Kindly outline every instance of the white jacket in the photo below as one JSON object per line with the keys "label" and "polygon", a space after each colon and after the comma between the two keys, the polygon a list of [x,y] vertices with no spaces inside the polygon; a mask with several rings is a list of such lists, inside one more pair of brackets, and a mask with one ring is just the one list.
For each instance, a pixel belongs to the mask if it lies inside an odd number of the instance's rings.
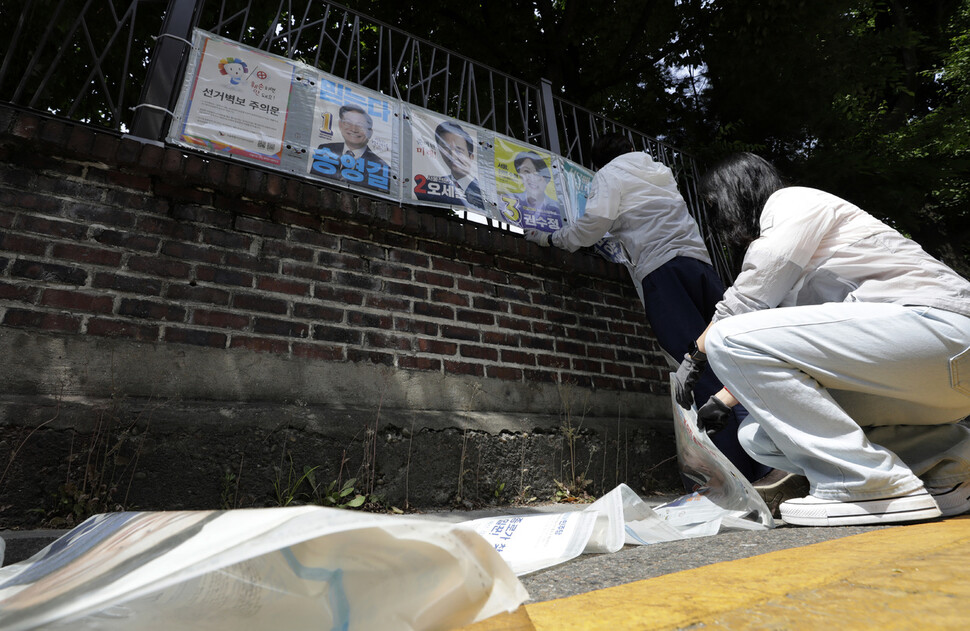
{"label": "white jacket", "polygon": [[799,187],[780,189],[769,198],[760,216],[761,236],[750,245],[744,257],[741,273],[719,303],[713,321],[741,313],[770,308],[838,302],[880,302],[911,306],[926,306],[970,316],[970,282],[928,254],[916,243],[849,202],[821,190]]}
{"label": "white jacket", "polygon": [[676,256],[690,257],[709,263],[710,259],[694,219],[689,215],[685,201],[678,191],[676,182],[669,168],[642,152],[632,152],[617,157],[597,172],[592,181],[584,215],[551,235],[553,244],[570,252],[595,244],[608,232],[620,242],[632,264],[631,273],[639,286],[645,276]]}

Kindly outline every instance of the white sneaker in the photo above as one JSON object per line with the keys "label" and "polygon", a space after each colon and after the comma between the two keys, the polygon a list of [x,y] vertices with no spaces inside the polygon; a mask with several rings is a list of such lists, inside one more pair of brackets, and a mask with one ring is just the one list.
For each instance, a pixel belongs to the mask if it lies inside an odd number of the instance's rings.
{"label": "white sneaker", "polygon": [[787,524],[810,526],[833,526],[877,524],[925,520],[940,517],[942,513],[932,495],[926,489],[922,488],[907,494],[893,497],[846,501],[830,500],[818,498],[812,495],[783,502],[780,506],[781,517]]}
{"label": "white sneaker", "polygon": [[966,480],[950,487],[928,487],[927,490],[933,497],[937,503],[941,511],[943,517],[951,517],[961,515],[970,511],[970,480]]}

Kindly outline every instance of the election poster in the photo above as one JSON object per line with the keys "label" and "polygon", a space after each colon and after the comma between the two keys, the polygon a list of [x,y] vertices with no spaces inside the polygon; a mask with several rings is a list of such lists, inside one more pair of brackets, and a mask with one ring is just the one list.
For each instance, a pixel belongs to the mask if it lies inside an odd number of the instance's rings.
{"label": "election poster", "polygon": [[505,138],[496,137],[494,141],[494,166],[498,208],[504,221],[524,229],[533,228],[552,233],[564,225],[564,208],[556,184],[551,153]]}
{"label": "election poster", "polygon": [[313,117],[312,149],[308,163],[308,176],[341,182],[348,185],[395,196],[398,192],[398,137],[400,110],[399,101],[329,75],[320,75]]}
{"label": "election poster", "polygon": [[288,61],[202,31],[196,31],[193,37],[195,72],[186,74],[191,83],[182,94],[172,140],[195,148],[275,165],[280,164],[292,82],[296,66]]}
{"label": "election poster", "polygon": [[410,134],[404,134],[411,139],[408,145],[410,170],[405,197],[416,201],[447,205],[491,217],[487,189],[481,183],[479,163],[483,156],[480,130],[472,125],[417,108],[405,106],[405,123]]}
{"label": "election poster", "polygon": [[573,221],[584,214],[586,202],[593,177],[593,172],[571,161],[561,159],[560,161],[564,184],[564,196],[569,202],[566,206],[566,210],[569,221]]}
{"label": "election poster", "polygon": [[[563,174],[564,188],[564,193],[568,201],[567,208],[567,216],[570,221],[574,221],[585,214],[586,205],[594,175],[591,171],[577,164],[561,158],[561,169]],[[620,242],[607,233],[602,239],[593,245],[592,249],[609,261],[630,266],[630,261]]]}

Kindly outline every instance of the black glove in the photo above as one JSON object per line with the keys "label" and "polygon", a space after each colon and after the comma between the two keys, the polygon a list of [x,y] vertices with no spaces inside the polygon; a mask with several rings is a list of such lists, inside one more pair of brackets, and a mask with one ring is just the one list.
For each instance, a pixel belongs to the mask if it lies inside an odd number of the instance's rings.
{"label": "black glove", "polygon": [[725,427],[733,410],[715,396],[712,395],[707,402],[700,407],[697,412],[697,427],[708,434],[712,434],[716,433]]}
{"label": "black glove", "polygon": [[693,389],[707,365],[706,356],[697,351],[685,355],[684,359],[678,368],[674,376],[675,398],[678,404],[686,409],[690,409],[694,402]]}

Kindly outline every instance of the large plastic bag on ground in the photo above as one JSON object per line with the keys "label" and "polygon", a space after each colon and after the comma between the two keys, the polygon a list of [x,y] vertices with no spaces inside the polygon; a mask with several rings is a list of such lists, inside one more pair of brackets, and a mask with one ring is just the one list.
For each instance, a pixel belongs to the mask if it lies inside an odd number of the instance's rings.
{"label": "large plastic bag on ground", "polygon": [[315,507],[248,510],[117,513],[92,517],[27,561],[0,569],[0,628],[10,631],[24,629],[94,629],[136,631],[183,629],[243,631],[272,628],[291,630],[308,629],[446,629],[471,623],[504,611],[513,611],[529,596],[496,551],[478,535],[462,525]]}
{"label": "large plastic bag on ground", "polygon": [[699,485],[696,491],[653,509],[625,484],[620,485],[583,510],[552,513],[490,517],[466,522],[494,546],[518,576],[563,563],[583,553],[614,553],[627,544],[647,544],[713,535],[729,530],[757,530],[775,527],[767,506],[751,485],[696,425],[696,409],[684,410],[671,395],[679,466],[682,473]]}

